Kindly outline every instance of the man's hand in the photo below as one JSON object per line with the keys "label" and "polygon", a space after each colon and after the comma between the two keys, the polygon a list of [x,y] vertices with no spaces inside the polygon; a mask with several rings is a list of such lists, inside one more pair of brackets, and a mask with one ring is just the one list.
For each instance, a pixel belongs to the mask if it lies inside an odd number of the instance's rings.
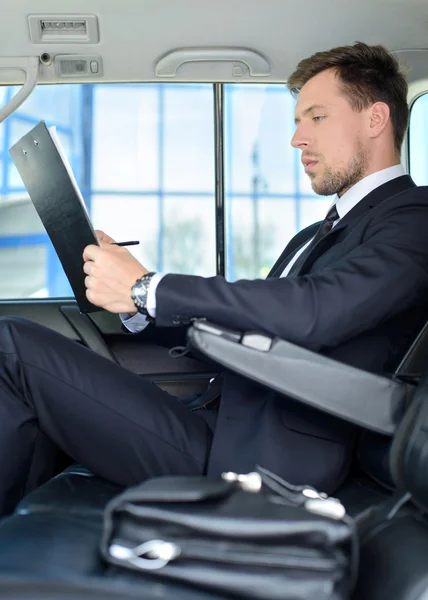
{"label": "man's hand", "polygon": [[114,239],[98,229],[96,233],[100,246],[92,245],[87,246],[83,252],[86,291],[86,296],[90,302],[113,313],[135,313],[136,309],[131,296],[131,288],[138,279],[148,272],[132,255],[126,248],[113,245]]}
{"label": "man's hand", "polygon": [[102,246],[114,243],[117,241],[111,237],[103,231],[101,230],[95,230],[95,233],[99,243]]}

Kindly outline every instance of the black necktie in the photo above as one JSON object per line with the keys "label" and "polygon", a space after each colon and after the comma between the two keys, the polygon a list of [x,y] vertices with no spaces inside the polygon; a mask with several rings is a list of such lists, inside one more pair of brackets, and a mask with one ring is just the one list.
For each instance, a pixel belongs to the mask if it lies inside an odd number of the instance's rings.
{"label": "black necktie", "polygon": [[340,218],[335,203],[330,209],[327,214],[309,245],[308,246],[297,259],[291,268],[287,275],[296,274],[305,261],[315,244],[328,233],[329,233],[333,226],[334,222]]}
{"label": "black necktie", "polygon": [[318,241],[328,233],[329,233],[333,226],[333,223],[340,218],[335,203],[330,209],[327,214],[324,220],[321,224],[316,234],[312,240],[310,246],[314,246]]}

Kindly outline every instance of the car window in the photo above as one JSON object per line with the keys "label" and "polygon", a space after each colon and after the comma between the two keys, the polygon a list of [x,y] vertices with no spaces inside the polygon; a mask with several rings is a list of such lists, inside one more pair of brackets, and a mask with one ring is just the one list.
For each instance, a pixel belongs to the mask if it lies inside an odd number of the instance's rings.
{"label": "car window", "polygon": [[292,148],[290,142],[295,129],[294,120],[295,101],[285,85],[242,85],[225,85],[225,102],[226,124],[225,140],[226,190],[226,271],[228,279],[265,277],[288,241],[301,229],[324,218],[331,203],[331,197],[319,197],[313,192],[308,178],[300,162],[300,151]]}
{"label": "car window", "polygon": [[[88,85],[39,86],[20,109],[8,118],[0,129],[2,149],[0,171],[2,193],[0,202],[0,298],[7,298],[72,296],[71,290],[55,252],[29,199],[21,179],[8,154],[8,148],[42,119],[49,125],[55,125],[73,168],[94,226],[104,230],[118,240],[139,239],[141,243],[129,249],[151,269],[213,276],[215,271],[214,133],[212,85],[206,85],[88,84]],[[2,87],[0,100],[4,104],[15,91],[12,87]]]}
{"label": "car window", "polygon": [[409,137],[409,156],[410,174],[417,185],[428,185],[428,94],[425,94],[416,99],[412,106],[410,114]]}

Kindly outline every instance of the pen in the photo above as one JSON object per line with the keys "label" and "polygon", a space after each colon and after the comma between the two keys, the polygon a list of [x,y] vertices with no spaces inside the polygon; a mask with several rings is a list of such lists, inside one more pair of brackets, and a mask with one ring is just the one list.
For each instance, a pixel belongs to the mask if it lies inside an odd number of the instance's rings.
{"label": "pen", "polygon": [[120,246],[125,246],[138,245],[140,242],[136,240],[130,240],[132,241],[114,242],[110,243],[112,244]]}

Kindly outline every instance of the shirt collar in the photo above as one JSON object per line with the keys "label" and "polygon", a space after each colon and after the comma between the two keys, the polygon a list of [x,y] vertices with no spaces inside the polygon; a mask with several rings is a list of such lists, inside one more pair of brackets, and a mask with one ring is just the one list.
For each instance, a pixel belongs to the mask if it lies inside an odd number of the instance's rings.
{"label": "shirt collar", "polygon": [[365,197],[373,190],[387,182],[401,176],[405,175],[405,171],[402,165],[398,164],[387,168],[367,176],[359,181],[340,197],[336,196],[333,203],[336,207],[340,220]]}

